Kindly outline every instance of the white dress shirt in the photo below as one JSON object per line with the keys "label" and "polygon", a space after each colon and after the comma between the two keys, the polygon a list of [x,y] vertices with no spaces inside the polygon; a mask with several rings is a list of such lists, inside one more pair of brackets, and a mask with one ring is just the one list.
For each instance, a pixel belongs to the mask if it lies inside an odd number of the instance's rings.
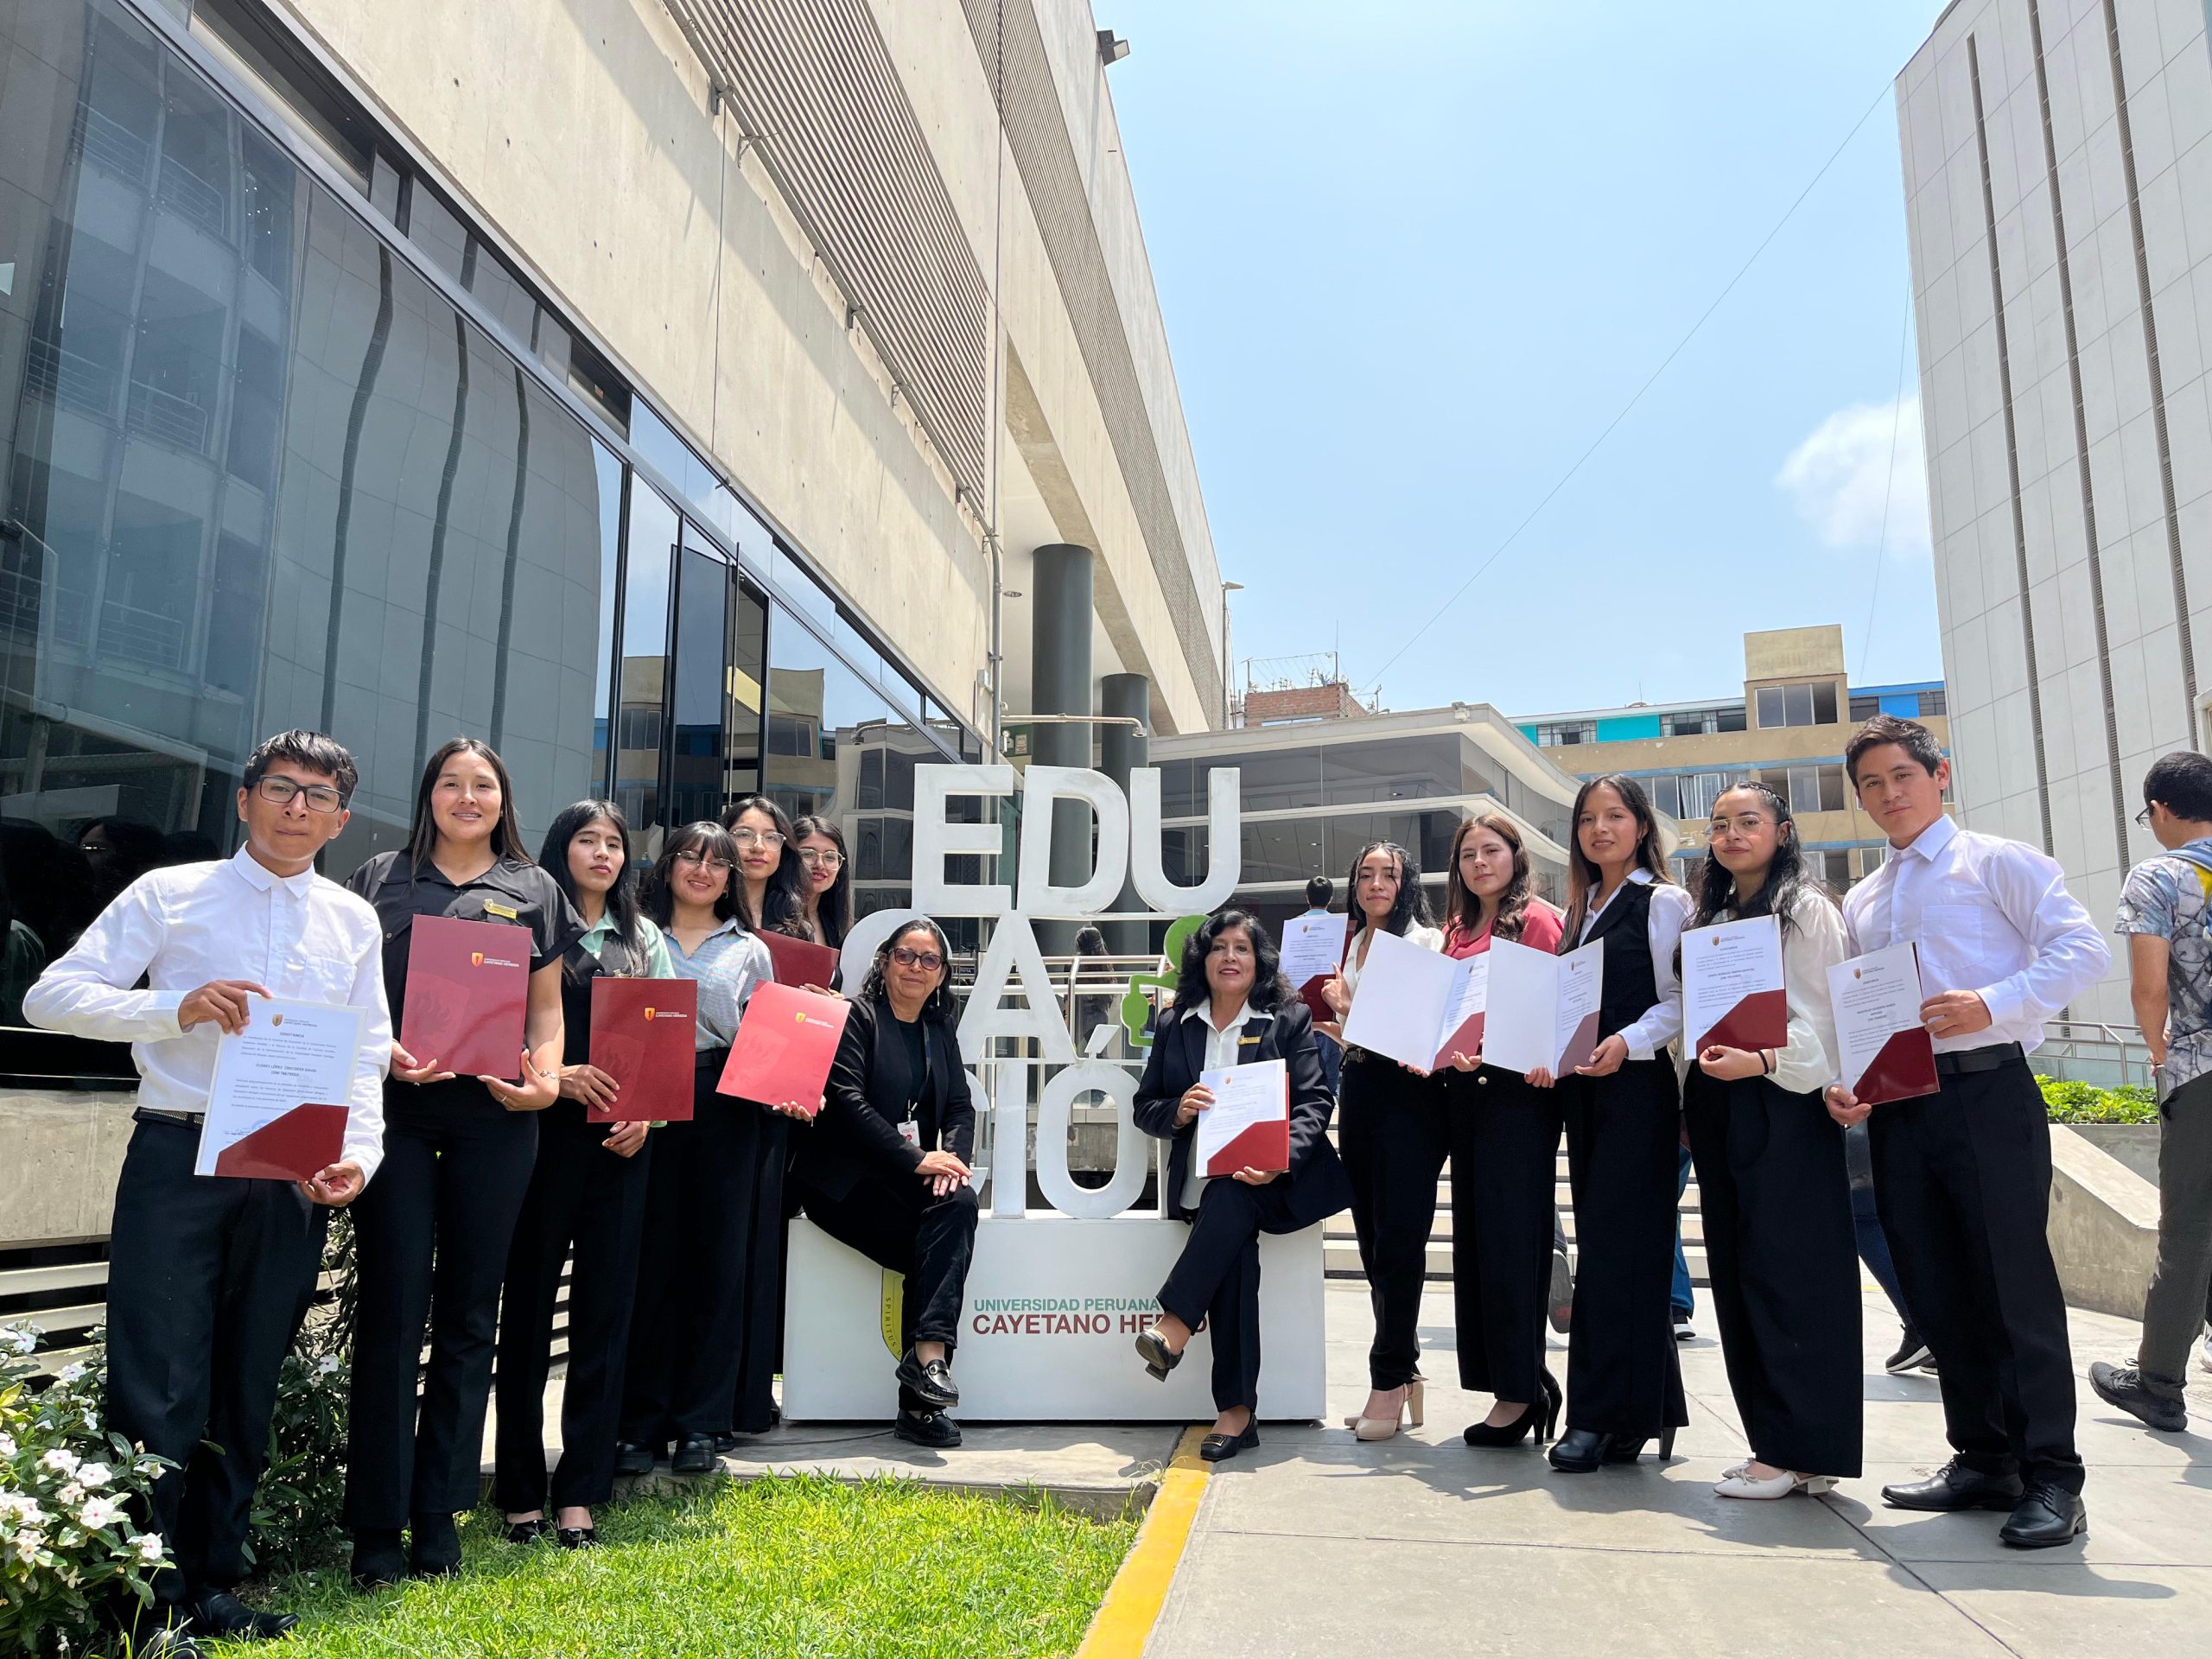
{"label": "white dress shirt", "polygon": [[[372,1176],[383,1156],[383,1077],[389,1066],[392,1034],[381,968],[382,931],[369,903],[312,871],[279,878],[242,848],[231,860],[166,867],[138,877],[101,912],[68,951],[48,966],[24,998],[25,1016],[33,1024],[88,1039],[130,1042],[141,1079],[139,1106],[171,1114],[205,1112],[221,1028],[210,1020],[181,1030],[177,1011],[187,995],[213,980],[251,980],[280,999],[356,1007],[365,1012],[342,1154]],[[149,988],[133,989],[143,975]]]}
{"label": "white dress shirt", "polygon": [[[1236,1014],[1225,1024],[1217,1027],[1213,1023],[1211,999],[1192,1011],[1205,1033],[1203,1071],[1218,1070],[1238,1065],[1238,1048],[1246,1026],[1256,1017],[1248,1002],[1240,1004]],[[1188,1164],[1181,1200],[1185,1206],[1195,1210],[1206,1184],[1202,1161],[1196,1156],[1195,1145]]]}
{"label": "white dress shirt", "polygon": [[1893,849],[1880,868],[1847,894],[1842,910],[1854,953],[1862,954],[1909,941],[1917,943],[1923,995],[1971,989],[1981,997],[1993,1020],[1986,1031],[1934,1039],[1938,1052],[1954,1052],[2014,1042],[2031,1052],[2044,1041],[2044,1022],[2101,976],[2111,959],[2108,947],[2082,905],[2067,892],[2059,864],[2022,842],[1961,830],[1948,816],[1938,818],[1907,847]]}
{"label": "white dress shirt", "polygon": [[[1819,893],[1800,889],[1781,937],[1788,1024],[1785,1045],[1774,1052],[1776,1064],[1771,1079],[1784,1090],[1802,1094],[1822,1090],[1838,1077],[1835,1033],[1826,969],[1847,958],[1851,953],[1843,919],[1834,903]],[[1716,922],[1734,919],[1732,911],[1716,918]],[[1687,1055],[1686,1061],[1694,1065],[1695,1055]]]}
{"label": "white dress shirt", "polygon": [[1588,944],[1592,929],[1629,881],[1653,887],[1647,917],[1647,938],[1658,1001],[1637,1020],[1618,1032],[1628,1045],[1629,1058],[1649,1061],[1681,1035],[1684,1015],[1675,959],[1680,937],[1696,910],[1694,901],[1685,888],[1671,883],[1656,883],[1650,871],[1639,868],[1630,870],[1626,880],[1601,903],[1592,905],[1585,917],[1576,945]]}

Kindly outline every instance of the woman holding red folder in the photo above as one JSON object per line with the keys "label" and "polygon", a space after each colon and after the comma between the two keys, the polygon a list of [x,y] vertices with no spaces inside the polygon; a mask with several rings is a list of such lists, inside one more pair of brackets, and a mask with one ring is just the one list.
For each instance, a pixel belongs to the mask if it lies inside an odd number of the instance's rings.
{"label": "woman holding red folder", "polygon": [[[1555,1100],[1517,1073],[1483,1065],[1479,1050],[1451,1056],[1452,1070],[1441,1071],[1455,1198],[1452,1255],[1457,1348],[1462,1388],[1494,1395],[1495,1404],[1484,1421],[1467,1427],[1462,1436],[1469,1446],[1508,1447],[1531,1435],[1540,1447],[1555,1428],[1562,1390],[1545,1363],[1545,1325],[1553,1259],[1557,1149],[1562,1128]],[[1487,953],[1494,939],[1514,941],[1535,950],[1555,953],[1563,931],[1560,915],[1530,893],[1531,867],[1518,827],[1502,813],[1482,813],[1462,820],[1455,833],[1447,876],[1444,950],[1457,959]]]}
{"label": "woman holding red folder", "polygon": [[[1326,1130],[1332,1109],[1308,1010],[1281,975],[1275,946],[1256,917],[1230,908],[1206,920],[1185,945],[1172,1007],[1158,1022],[1133,1105],[1133,1118],[1146,1133],[1173,1141],[1167,1175],[1168,1212],[1192,1224],[1191,1236],[1157,1298],[1163,1313],[1135,1342],[1151,1375],[1165,1381],[1203,1319],[1211,1328],[1216,1424],[1202,1442],[1200,1457],[1217,1462],[1259,1444],[1255,1422],[1260,1363],[1259,1235],[1295,1232],[1347,1207],[1354,1195]],[[1214,1098],[1199,1077],[1209,1070],[1281,1058],[1287,1063],[1289,1117],[1287,1173],[1247,1167],[1211,1180],[1194,1158],[1195,1123]]]}
{"label": "woman holding red folder", "polygon": [[1685,1088],[1685,1112],[1700,1183],[1713,1297],[1730,1383],[1751,1451],[1715,1488],[1721,1497],[1757,1500],[1825,1491],[1862,1470],[1861,1307],[1857,1251],[1842,1131],[1824,1107],[1824,1089],[1836,1074],[1827,969],[1851,954],[1836,904],[1806,873],[1789,804],[1764,783],[1745,783],[1725,791],[1714,804],[1693,927],[1770,914],[1780,918],[1788,1018],[1784,1045],[1756,1051],[1710,1044],[1697,1054]]}
{"label": "woman holding red folder", "polygon": [[768,951],[740,915],[738,845],[718,824],[702,821],[672,832],[647,882],[644,907],[664,933],[675,975],[699,982],[694,1119],[657,1130],[616,1464],[618,1473],[645,1473],[672,1440],[674,1473],[704,1473],[715,1466],[717,1437],[728,1432],[760,1433],[773,1422],[772,1376],[780,1319],[779,1251],[788,1119],[764,1104],[721,1096],[716,1090],[743,1008],[757,985],[773,978]]}
{"label": "woman holding red folder", "polygon": [[[498,1354],[495,1494],[513,1543],[529,1543],[551,1532],[564,1548],[595,1543],[591,1507],[611,1500],[620,1410],[650,1169],[645,1122],[593,1122],[590,1109],[614,1104],[615,1082],[589,1063],[593,982],[600,976],[671,979],[674,972],[658,927],[640,912],[628,825],[620,808],[610,801],[584,800],[562,810],[549,828],[539,863],[572,901],[586,931],[563,958],[563,1061],[558,1100],[542,1117],[537,1159],[509,1251]],[[554,1522],[543,1516],[550,1492],[542,1423],[558,1287],[572,1249],[566,1375],[561,1416],[562,1454],[549,1482]]]}
{"label": "woman holding red folder", "polygon": [[[474,1507],[480,1494],[481,1438],[491,1386],[500,1284],[537,1152],[540,1112],[556,1099],[563,1043],[561,961],[584,930],[562,887],[531,861],[512,814],[510,776],[494,751],[476,739],[454,738],[432,754],[420,780],[408,846],[370,859],[346,884],[377,909],[385,934],[384,968],[395,1027],[403,1031],[413,925],[418,918],[447,917],[512,928],[531,970],[518,1083],[442,1071],[437,1054],[412,1055],[396,1042],[385,1094],[385,1166],[356,1205],[359,1309],[352,1381],[345,1517],[353,1534],[353,1577],[364,1588],[456,1570],[461,1554],[454,1514]],[[417,1404],[417,1363],[427,1325],[431,1350]]]}
{"label": "woman holding red folder", "polygon": [[[1585,782],[1572,809],[1568,909],[1560,952],[1603,943],[1598,1046],[1588,1061],[1557,1082],[1566,1131],[1580,1254],[1569,1339],[1567,1431],[1551,1449],[1551,1466],[1564,1472],[1592,1472],[1605,1464],[1633,1463],[1656,1433],[1662,1459],[1670,1456],[1675,1428],[1688,1421],[1669,1306],[1681,1127],[1679,1078],[1670,1052],[1683,1020],[1675,950],[1693,904],[1668,874],[1660,829],[1641,785],[1615,773]],[[1538,1088],[1554,1085],[1552,1073],[1538,1067],[1528,1077]]]}
{"label": "woman holding red folder", "polygon": [[[1440,1176],[1449,1150],[1440,1080],[1384,1056],[1346,1046],[1340,1077],[1340,1148],[1353,1193],[1351,1205],[1361,1260],[1369,1281],[1376,1326],[1369,1355],[1370,1393],[1359,1414],[1347,1421],[1362,1440],[1387,1440],[1406,1422],[1421,1427],[1424,1413],[1417,1331]],[[1427,950],[1440,950],[1443,937],[1433,924],[1418,866],[1404,847],[1383,841],[1362,849],[1347,879],[1358,931],[1351,936],[1339,973],[1323,989],[1339,1021],[1349,1014],[1375,937],[1389,932]],[[1342,1024],[1332,1021],[1323,1032],[1341,1041]]]}
{"label": "woman holding red folder", "polygon": [[951,1370],[979,1213],[969,1179],[976,1116],[958,1041],[957,1007],[949,988],[950,954],[947,938],[933,921],[915,918],[881,944],[848,1013],[821,1114],[799,1144],[791,1178],[809,1219],[831,1236],[903,1277],[898,1412],[893,1431],[902,1440],[939,1450],[961,1445],[960,1428],[946,1413],[960,1401]]}

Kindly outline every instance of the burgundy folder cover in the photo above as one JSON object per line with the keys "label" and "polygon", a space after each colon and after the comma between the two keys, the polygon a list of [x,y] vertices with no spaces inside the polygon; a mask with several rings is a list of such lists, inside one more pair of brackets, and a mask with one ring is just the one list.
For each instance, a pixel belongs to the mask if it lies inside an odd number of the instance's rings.
{"label": "burgundy folder cover", "polygon": [[1264,1173],[1287,1173],[1289,1163],[1287,1071],[1285,1075],[1285,1116],[1278,1121],[1252,1125],[1233,1137],[1208,1162],[1203,1173],[1208,1178],[1228,1177],[1246,1167]]}
{"label": "burgundy folder cover", "polygon": [[1299,995],[1317,1023],[1335,1021],[1339,1018],[1328,1003],[1323,993],[1323,988],[1327,982],[1327,976],[1315,976],[1299,988]]}
{"label": "burgundy folder cover", "polygon": [[1923,1028],[1915,1027],[1895,1032],[1886,1039],[1872,1062],[1851,1090],[1860,1103],[1878,1104],[1932,1095],[1940,1088],[1931,1035]]}
{"label": "burgundy folder cover", "polygon": [[349,1109],[340,1105],[313,1103],[298,1105],[218,1154],[214,1172],[216,1176],[304,1181],[340,1160]]}
{"label": "burgundy folder cover", "polygon": [[1562,1052],[1555,1077],[1565,1077],[1590,1062],[1599,1041],[1599,1014],[1595,1009],[1581,1020],[1570,1037]]}
{"label": "burgundy folder cover", "polygon": [[1786,992],[1779,988],[1755,993],[1743,998],[1718,1024],[1699,1039],[1692,1052],[1693,1057],[1716,1045],[1746,1051],[1783,1048],[1788,1044],[1788,1014]]}
{"label": "burgundy folder cover", "polygon": [[794,987],[816,986],[826,990],[832,988],[840,961],[837,951],[810,941],[767,930],[758,934],[771,955],[773,978],[778,984]]}
{"label": "burgundy folder cover", "polygon": [[1440,1071],[1450,1066],[1455,1053],[1463,1053],[1471,1058],[1479,1052],[1485,1023],[1485,1011],[1478,1010],[1467,1017],[1439,1050],[1432,1071]]}
{"label": "burgundy folder cover", "polygon": [[850,1006],[842,999],[776,983],[758,985],[747,1002],[717,1088],[719,1093],[768,1104],[795,1103],[810,1116],[818,1109]]}
{"label": "burgundy folder cover", "polygon": [[420,1065],[435,1061],[439,1071],[513,1081],[520,1078],[532,934],[517,925],[418,915],[411,925],[401,1045]]}
{"label": "burgundy folder cover", "polygon": [[596,1123],[690,1121],[693,1116],[698,982],[684,979],[626,978],[601,974],[592,981],[589,1064],[614,1078],[620,1092],[611,1109],[587,1109],[587,1121]]}

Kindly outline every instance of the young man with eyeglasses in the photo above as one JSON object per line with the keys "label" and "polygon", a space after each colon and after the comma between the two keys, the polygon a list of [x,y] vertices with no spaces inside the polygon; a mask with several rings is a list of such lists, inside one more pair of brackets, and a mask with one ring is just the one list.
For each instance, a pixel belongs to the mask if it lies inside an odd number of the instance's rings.
{"label": "young man with eyeglasses", "polygon": [[[232,859],[153,869],[127,886],[24,997],[31,1023],[89,1039],[129,1042],[142,1081],[114,1207],[107,1299],[107,1407],[110,1428],[178,1465],[155,1484],[149,1526],[165,1539],[173,1561],[154,1580],[159,1630],[139,1655],[191,1656],[196,1637],[241,1639],[282,1636],[296,1619],[247,1607],[232,1593],[248,1572],[246,1545],[253,1492],[264,1466],[280,1366],[315,1288],[328,1212],[358,1197],[382,1157],[382,1089],[391,1040],[375,911],[314,870],[315,858],[345,828],[358,771],[347,751],[323,734],[293,729],[266,740],[250,756],[235,804],[246,839]],[[219,1038],[242,1028],[255,996],[359,1007],[365,1015],[340,1158],[303,1183],[195,1175],[193,1171]]]}
{"label": "young man with eyeglasses", "polygon": [[2184,1397],[2190,1345],[2202,1326],[2212,1274],[2212,758],[2179,751],[2154,762],[2143,782],[2145,805],[2136,817],[2165,851],[2132,869],[2122,889],[2117,929],[2129,942],[2132,1004],[2149,1048],[2158,1100],[2160,1214],[2157,1268],[2145,1300],[2140,1341],[2134,1364],[2092,1363],[2089,1380],[2099,1395],[2155,1429],[2178,1433],[2189,1425]]}

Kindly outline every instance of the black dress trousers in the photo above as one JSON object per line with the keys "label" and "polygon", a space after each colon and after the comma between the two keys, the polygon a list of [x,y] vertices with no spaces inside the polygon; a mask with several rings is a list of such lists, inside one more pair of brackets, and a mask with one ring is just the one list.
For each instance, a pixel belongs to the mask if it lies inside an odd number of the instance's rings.
{"label": "black dress trousers", "polygon": [[1212,1344],[1211,1389],[1217,1412],[1241,1407],[1255,1410],[1261,1357],[1259,1235],[1296,1232],[1311,1224],[1289,1214],[1287,1178],[1256,1186],[1219,1177],[1206,1183],[1184,1249],[1157,1297],[1160,1307],[1194,1331],[1205,1321]]}
{"label": "black dress trousers", "polygon": [[1348,1049],[1341,1077],[1338,1151],[1351,1185],[1354,1228],[1374,1310],[1375,1332],[1370,1352],[1370,1386],[1380,1391],[1399,1388],[1418,1374],[1418,1326],[1439,1182],[1450,1146],[1441,1080],[1417,1076],[1392,1059]]}
{"label": "black dress trousers", "polygon": [[498,1350],[495,1495],[500,1509],[512,1514],[543,1509],[549,1500],[543,1439],[543,1402],[561,1274],[574,1249],[569,1297],[568,1359],[561,1414],[562,1455],[550,1481],[553,1508],[590,1507],[610,1500],[626,1365],[654,1143],[663,1131],[652,1132],[636,1154],[625,1159],[605,1149],[607,1126],[588,1122],[582,1104],[564,1099],[544,1113],[537,1159],[509,1252]]}
{"label": "black dress trousers", "polygon": [[1943,1074],[1936,1096],[1876,1105],[1869,1120],[1878,1208],[1913,1319],[1936,1359],[1950,1443],[1967,1466],[2082,1490],[2085,1473],[2074,1441],[2075,1398],[2065,1303],[2046,1236],[2051,1165],[2046,1106],[2026,1062],[2015,1058],[1984,1071]]}
{"label": "black dress trousers", "polygon": [[1569,1343],[1566,1426],[1640,1440],[1688,1421],[1670,1312],[1680,1141],[1680,1098],[1672,1059],[1663,1055],[1650,1060],[1627,1060],[1608,1077],[1569,1077],[1560,1084],[1577,1230],[1577,1273]]}
{"label": "black dress trousers", "polygon": [[[355,1205],[358,1296],[345,1516],[354,1529],[399,1529],[415,1515],[447,1515],[474,1508],[480,1493],[481,1446],[495,1353],[500,1287],[539,1142],[538,1113],[506,1111],[472,1077],[428,1084],[386,1084],[384,1162]],[[430,1351],[426,1368],[418,1362],[427,1329]]]}
{"label": "black dress trousers", "polygon": [[1842,1130],[1829,1116],[1819,1093],[1791,1093],[1763,1076],[1723,1083],[1691,1066],[1685,1090],[1685,1112],[1699,1180],[1713,1306],[1732,1391],[1755,1459],[1797,1472],[1855,1478],[1861,1472],[1863,1357],[1857,1249]]}
{"label": "black dress trousers", "polygon": [[696,1075],[694,1119],[656,1130],[620,1420],[622,1440],[657,1447],[677,1437],[764,1430],[770,1425],[773,1361],[780,1305],[772,1238],[781,1225],[786,1121],[761,1105],[722,1096],[715,1089],[728,1051],[702,1052]]}
{"label": "black dress trousers", "polygon": [[[904,1351],[920,1339],[957,1347],[979,1213],[976,1191],[964,1182],[940,1198],[918,1175],[900,1181],[868,1174],[857,1179],[842,1196],[834,1198],[817,1189],[801,1189],[804,1212],[823,1232],[903,1278],[900,1344]],[[921,1412],[931,1408],[902,1387],[900,1408]]]}
{"label": "black dress trousers", "polygon": [[180,1123],[140,1119],[121,1167],[114,1211],[107,1294],[107,1414],[110,1428],[178,1465],[154,1484],[149,1528],[167,1539],[175,1567],[156,1576],[156,1599],[173,1606],[200,1589],[230,1589],[251,1571],[245,1554],[253,1491],[264,1468],[280,1370],[314,1287],[328,1214],[286,1182],[194,1177],[199,1131]]}
{"label": "black dress trousers", "polygon": [[1452,1255],[1457,1346],[1461,1387],[1510,1402],[1535,1402],[1541,1397],[1546,1324],[1556,1225],[1556,1159],[1562,1128],[1554,1092],[1532,1088],[1520,1074],[1485,1066],[1471,1073],[1440,1072],[1445,1096],[1454,1198]]}

